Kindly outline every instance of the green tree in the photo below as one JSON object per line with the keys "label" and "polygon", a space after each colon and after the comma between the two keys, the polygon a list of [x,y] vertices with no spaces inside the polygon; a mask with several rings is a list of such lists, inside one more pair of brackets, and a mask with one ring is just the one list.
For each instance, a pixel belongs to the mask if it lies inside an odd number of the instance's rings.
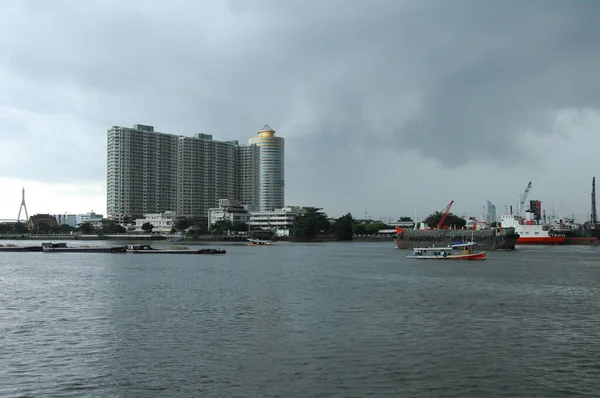
{"label": "green tree", "polygon": [[26,224],[25,224],[21,222],[17,222],[14,227],[14,231],[17,233],[21,233],[21,234],[29,232],[29,229]]}
{"label": "green tree", "polygon": [[51,231],[51,227],[48,223],[42,222],[38,222],[40,223],[35,224],[33,228],[35,234],[47,234]]}
{"label": "green tree", "polygon": [[142,230],[148,233],[151,233],[154,227],[151,223],[147,222],[146,222],[141,226]]}
{"label": "green tree", "polygon": [[61,224],[59,228],[60,232],[64,234],[72,232],[74,229],[73,227],[68,224]]}
{"label": "green tree", "polygon": [[231,229],[232,231],[241,232],[247,232],[248,230],[248,224],[247,224],[244,222],[234,222]]}
{"label": "green tree", "polygon": [[293,226],[294,235],[296,239],[307,240],[313,240],[318,235],[329,231],[330,227],[330,224],[325,213],[321,212],[322,208],[310,207],[304,208],[304,213],[295,218]]}
{"label": "green tree", "polygon": [[353,225],[353,233],[356,235],[362,235],[366,234],[365,224],[364,224],[361,222],[355,222]]}
{"label": "green tree", "polygon": [[81,224],[80,224],[79,228],[82,234],[87,235],[92,234],[94,229],[91,223],[85,222]]}
{"label": "green tree", "polygon": [[367,233],[372,234],[377,233],[378,231],[382,229],[386,229],[391,228],[384,223],[380,221],[374,221],[365,225],[365,229]]}
{"label": "green tree", "polygon": [[229,219],[220,219],[213,224],[211,225],[210,232],[211,232],[216,235],[222,235],[233,229],[233,225]]}
{"label": "green tree", "polygon": [[11,232],[13,228],[12,227],[10,224],[2,223],[0,223],[0,234],[3,234]]}
{"label": "green tree", "polygon": [[354,221],[351,213],[347,213],[347,214],[337,219],[336,220],[334,225],[336,238],[341,241],[351,241],[353,238],[353,227]]}
{"label": "green tree", "polygon": [[178,231],[182,231],[188,228],[193,225],[193,219],[184,217],[182,217],[175,220],[174,226]]}
{"label": "green tree", "polygon": [[126,232],[126,228],[116,222],[103,222],[102,229],[102,233],[107,234],[117,234],[124,233]]}
{"label": "green tree", "polygon": [[[466,221],[462,218],[451,213],[449,213],[442,227],[446,227],[453,226],[457,228],[461,228],[466,225]],[[444,213],[437,211],[428,216],[423,222],[431,228],[436,228],[442,217]]]}

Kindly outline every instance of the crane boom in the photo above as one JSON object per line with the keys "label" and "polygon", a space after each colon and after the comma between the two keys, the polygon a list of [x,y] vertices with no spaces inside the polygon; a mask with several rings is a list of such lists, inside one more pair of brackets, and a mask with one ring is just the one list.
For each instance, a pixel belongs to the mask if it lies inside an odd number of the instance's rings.
{"label": "crane boom", "polygon": [[447,218],[453,203],[454,203],[453,199],[446,207],[439,222],[437,226],[437,229],[441,229],[446,219]]}
{"label": "crane boom", "polygon": [[519,212],[519,216],[523,216],[523,209],[528,196],[532,186],[532,184],[533,183],[529,182],[523,194],[519,203],[519,209],[518,207]]}

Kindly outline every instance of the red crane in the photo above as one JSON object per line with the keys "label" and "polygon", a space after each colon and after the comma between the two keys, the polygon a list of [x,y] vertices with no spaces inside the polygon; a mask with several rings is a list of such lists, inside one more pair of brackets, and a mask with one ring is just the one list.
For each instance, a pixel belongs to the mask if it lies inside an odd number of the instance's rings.
{"label": "red crane", "polygon": [[439,222],[437,226],[437,229],[441,229],[446,219],[449,214],[451,208],[454,201],[452,200],[446,207]]}

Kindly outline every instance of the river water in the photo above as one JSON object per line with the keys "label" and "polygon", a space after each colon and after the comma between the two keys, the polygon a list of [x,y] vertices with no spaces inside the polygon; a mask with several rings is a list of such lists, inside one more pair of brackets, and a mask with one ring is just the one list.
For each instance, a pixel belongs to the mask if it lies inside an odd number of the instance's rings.
{"label": "river water", "polygon": [[21,397],[188,397],[470,397],[533,397],[598,396],[600,392],[600,249],[592,247],[526,247],[513,252],[488,252],[488,259],[482,262],[419,260],[406,260],[407,251],[394,249],[393,243],[276,244],[271,247],[224,246],[229,252],[224,256],[156,255],[72,253],[0,253],[0,396]]}

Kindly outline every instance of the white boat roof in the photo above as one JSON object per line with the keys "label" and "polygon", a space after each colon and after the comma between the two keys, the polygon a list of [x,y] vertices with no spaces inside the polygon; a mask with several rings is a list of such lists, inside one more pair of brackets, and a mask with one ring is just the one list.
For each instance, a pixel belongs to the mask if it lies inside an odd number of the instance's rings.
{"label": "white boat roof", "polygon": [[431,247],[417,248],[412,249],[414,250],[435,251],[443,250],[447,250],[458,247],[463,247],[477,245],[477,243],[473,242],[465,242],[463,243],[457,243],[446,246]]}

